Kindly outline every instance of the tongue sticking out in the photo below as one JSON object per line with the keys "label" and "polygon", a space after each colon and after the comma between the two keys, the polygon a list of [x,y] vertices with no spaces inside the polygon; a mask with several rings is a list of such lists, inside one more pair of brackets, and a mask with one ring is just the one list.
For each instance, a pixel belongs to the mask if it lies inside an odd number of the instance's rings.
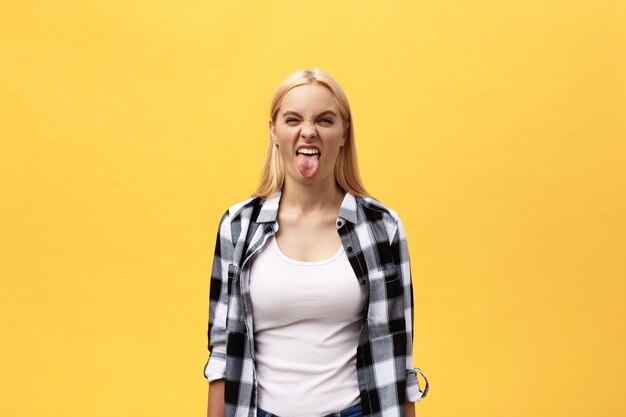
{"label": "tongue sticking out", "polygon": [[318,169],[319,165],[319,154],[308,155],[302,154],[298,154],[297,157],[298,164],[298,168],[302,176],[309,178],[315,175]]}

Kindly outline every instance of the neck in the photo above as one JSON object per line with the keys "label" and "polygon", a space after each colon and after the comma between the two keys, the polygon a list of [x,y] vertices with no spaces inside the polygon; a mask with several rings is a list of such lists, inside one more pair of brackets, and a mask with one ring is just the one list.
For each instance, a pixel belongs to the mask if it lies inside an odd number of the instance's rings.
{"label": "neck", "polygon": [[326,181],[314,184],[304,184],[293,181],[289,181],[285,178],[281,194],[281,208],[285,208],[303,215],[314,214],[329,210],[338,211],[346,193],[341,189],[332,176],[330,176],[330,181]]}

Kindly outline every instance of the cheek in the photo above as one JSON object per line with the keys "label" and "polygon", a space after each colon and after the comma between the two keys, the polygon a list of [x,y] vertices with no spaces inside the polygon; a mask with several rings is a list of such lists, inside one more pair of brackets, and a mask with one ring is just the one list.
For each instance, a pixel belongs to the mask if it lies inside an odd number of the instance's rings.
{"label": "cheek", "polygon": [[293,156],[291,152],[291,148],[288,143],[284,142],[279,142],[279,154],[283,160],[287,160]]}

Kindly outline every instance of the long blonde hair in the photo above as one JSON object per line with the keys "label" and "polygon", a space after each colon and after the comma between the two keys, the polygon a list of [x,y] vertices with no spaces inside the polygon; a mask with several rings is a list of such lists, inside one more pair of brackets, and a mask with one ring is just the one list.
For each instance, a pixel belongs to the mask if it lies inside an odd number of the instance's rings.
{"label": "long blonde hair", "polygon": [[[370,195],[365,189],[360,178],[354,140],[354,125],[347,97],[338,82],[329,73],[317,68],[307,70],[299,70],[288,76],[276,89],[271,105],[270,117],[274,124],[285,94],[293,88],[304,84],[315,83],[325,86],[331,91],[335,99],[344,123],[348,123],[348,133],[345,143],[340,149],[334,169],[334,177],[338,184],[344,191],[360,197],[369,197]],[[259,184],[252,196],[266,198],[281,188],[284,181],[284,169],[278,148],[272,141],[270,136],[265,162]]]}

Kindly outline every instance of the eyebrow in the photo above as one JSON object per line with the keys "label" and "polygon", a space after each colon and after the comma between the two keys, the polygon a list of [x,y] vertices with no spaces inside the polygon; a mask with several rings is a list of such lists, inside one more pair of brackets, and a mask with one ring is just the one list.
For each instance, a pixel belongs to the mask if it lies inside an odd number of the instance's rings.
{"label": "eyebrow", "polygon": [[[282,114],[283,117],[289,115],[295,115],[301,117],[302,117],[300,114],[294,111],[290,110],[286,111]],[[330,110],[325,110],[318,115],[318,117],[323,115],[330,114],[336,117],[337,117],[337,115],[334,111]]]}

